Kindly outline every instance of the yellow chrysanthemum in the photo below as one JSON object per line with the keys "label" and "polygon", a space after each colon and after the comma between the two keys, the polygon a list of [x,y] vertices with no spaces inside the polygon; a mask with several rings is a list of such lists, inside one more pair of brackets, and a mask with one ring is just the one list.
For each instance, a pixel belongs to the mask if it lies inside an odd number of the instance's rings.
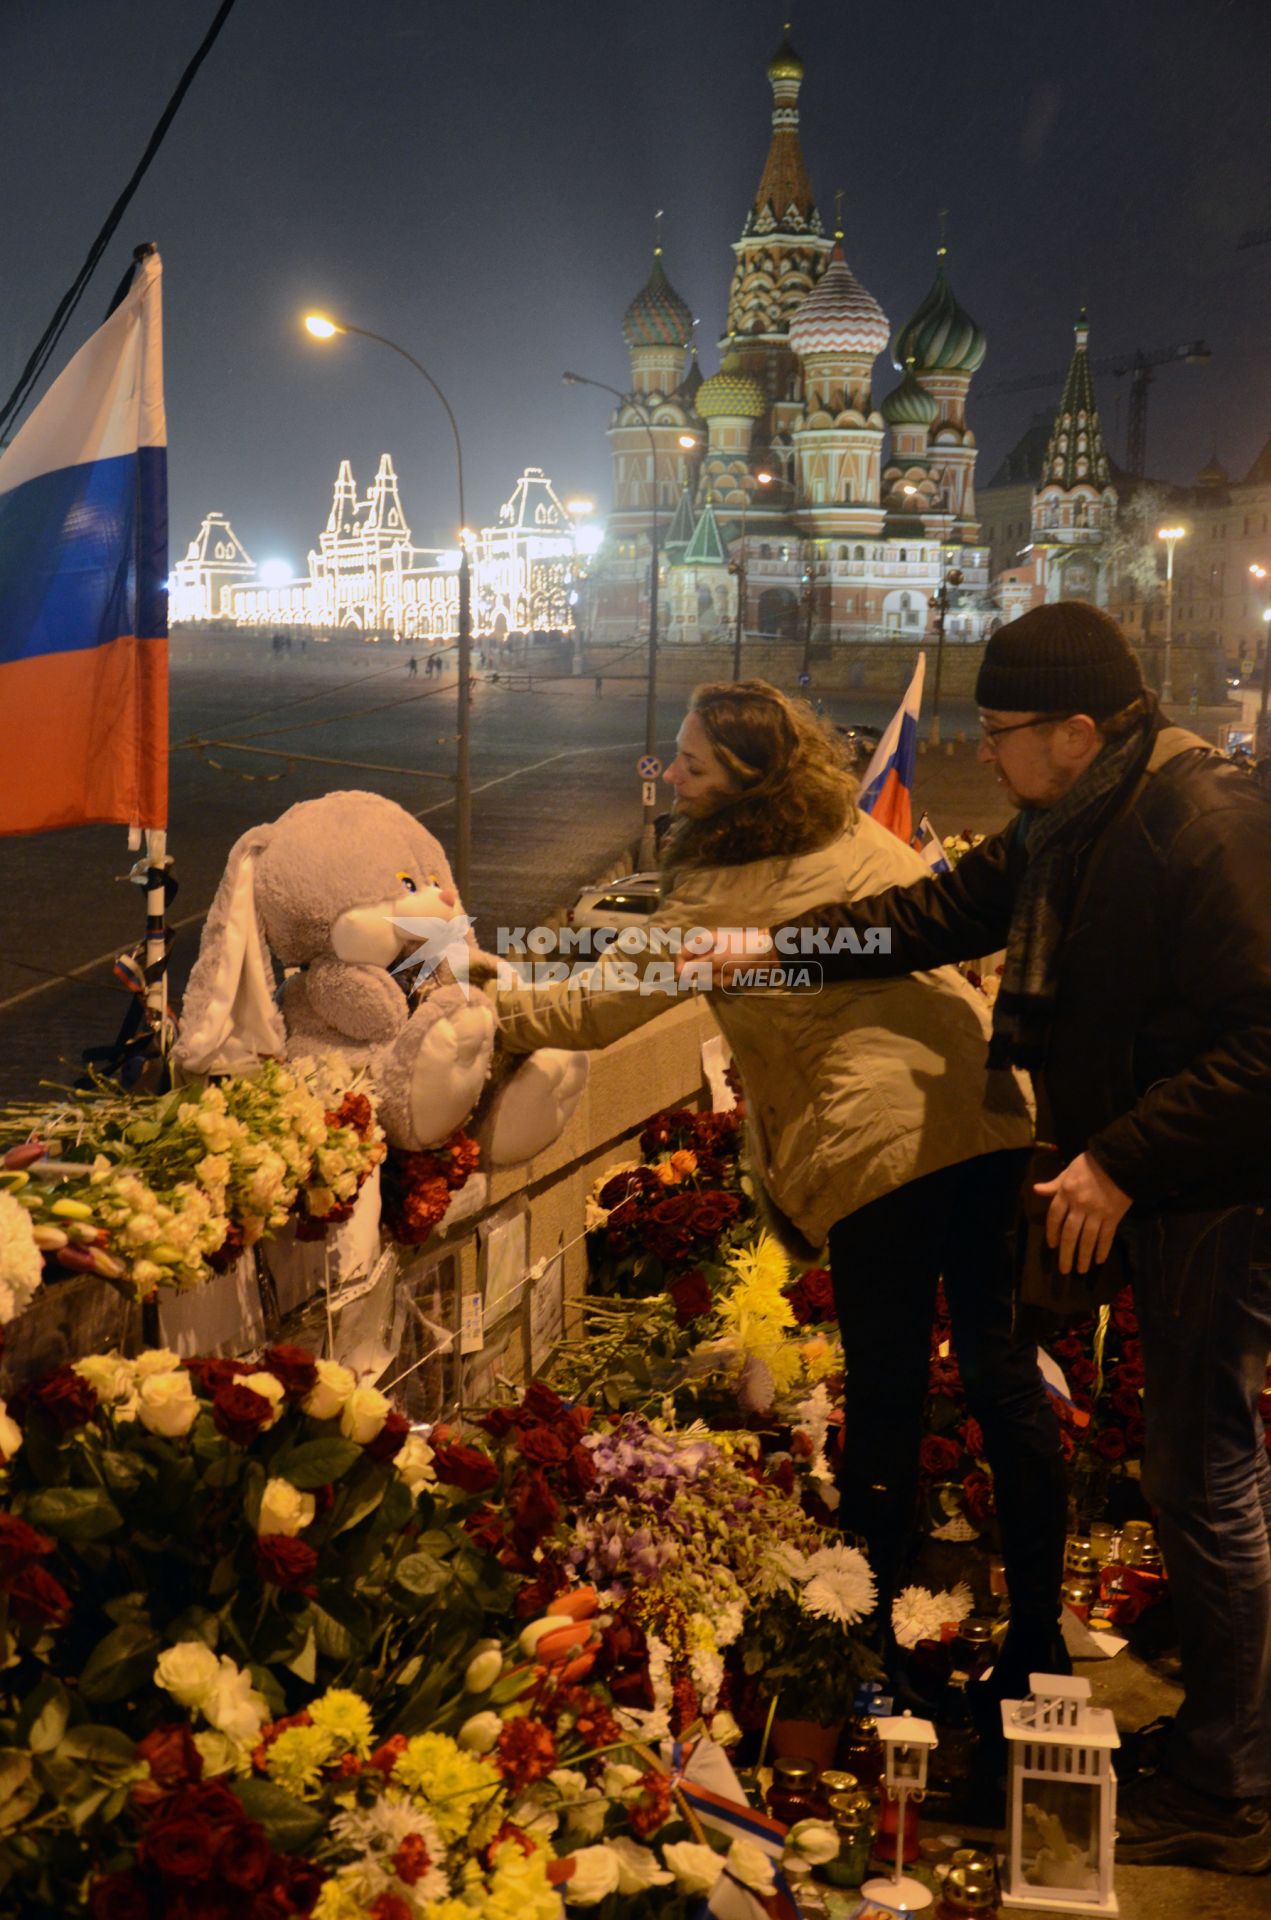
{"label": "yellow chrysanthemum", "polygon": [[483,1843],[479,1838],[493,1817],[490,1833],[497,1829],[502,1809],[502,1790],[499,1772],[485,1760],[462,1750],[446,1734],[430,1733],[413,1737],[395,1763],[393,1779],[424,1800],[447,1844],[466,1834],[478,1845]]}
{"label": "yellow chrysanthemum", "polygon": [[313,1725],[329,1734],[339,1753],[351,1752],[361,1759],[370,1755],[374,1742],[374,1729],[370,1709],[360,1695],[349,1689],[331,1689],[309,1709]]}
{"label": "yellow chrysanthemum", "polygon": [[538,1849],[525,1856],[518,1845],[506,1844],[498,1848],[488,1894],[480,1909],[482,1920],[557,1920],[560,1913],[560,1896],[547,1880],[547,1855]]}
{"label": "yellow chrysanthemum", "polygon": [[323,1767],[336,1755],[336,1746],[329,1732],[316,1726],[286,1728],[270,1746],[266,1759],[266,1772],[276,1783],[299,1797],[303,1797],[320,1782]]}
{"label": "yellow chrysanthemum", "polygon": [[743,1281],[756,1280],[767,1292],[778,1294],[789,1278],[790,1270],[789,1258],[773,1235],[765,1228],[751,1245],[734,1249],[727,1262]]}
{"label": "yellow chrysanthemum", "polygon": [[338,1873],[324,1881],[312,1911],[312,1920],[366,1920],[367,1910],[359,1891],[361,1884],[360,1876],[354,1875],[347,1878]]}
{"label": "yellow chrysanthemum", "polygon": [[[443,1899],[425,1903],[422,1909],[422,1920],[473,1920],[474,1908],[462,1900],[447,1897]],[[559,1900],[556,1910],[559,1914]],[[318,1920],[322,1920],[322,1916],[318,1915]]]}

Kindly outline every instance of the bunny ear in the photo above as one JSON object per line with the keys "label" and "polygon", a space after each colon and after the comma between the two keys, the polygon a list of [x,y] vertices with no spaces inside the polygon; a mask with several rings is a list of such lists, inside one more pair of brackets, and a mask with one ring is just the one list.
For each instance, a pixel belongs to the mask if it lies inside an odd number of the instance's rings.
{"label": "bunny ear", "polygon": [[187,1073],[243,1071],[256,1065],[260,1056],[286,1052],[286,1029],[276,1001],[273,969],[255,901],[255,865],[273,830],[260,826],[243,835],[234,846],[203,929],[198,959],[192,971],[184,1000],[181,1032],[174,1051],[174,1063]]}

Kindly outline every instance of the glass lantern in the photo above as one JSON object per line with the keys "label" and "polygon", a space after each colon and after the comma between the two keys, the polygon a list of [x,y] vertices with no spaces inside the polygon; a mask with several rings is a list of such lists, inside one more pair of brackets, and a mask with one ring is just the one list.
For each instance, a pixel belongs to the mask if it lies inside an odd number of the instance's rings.
{"label": "glass lantern", "polygon": [[1111,1754],[1121,1744],[1111,1712],[1089,1706],[1090,1684],[1085,1678],[1031,1674],[1029,1700],[1001,1702],[1003,1729],[1010,1753],[1007,1817],[1008,1850],[1002,1904],[1045,1912],[1115,1914],[1119,1911],[1113,1881],[1116,1779]]}
{"label": "glass lantern", "polygon": [[895,1873],[889,1878],[872,1878],[860,1888],[863,1898],[888,1908],[892,1913],[914,1913],[932,1904],[932,1892],[919,1881],[903,1873],[905,1814],[908,1800],[921,1801],[925,1794],[930,1750],[938,1744],[934,1725],[907,1712],[901,1715],[878,1719],[877,1730],[884,1749],[883,1789],[897,1805]]}

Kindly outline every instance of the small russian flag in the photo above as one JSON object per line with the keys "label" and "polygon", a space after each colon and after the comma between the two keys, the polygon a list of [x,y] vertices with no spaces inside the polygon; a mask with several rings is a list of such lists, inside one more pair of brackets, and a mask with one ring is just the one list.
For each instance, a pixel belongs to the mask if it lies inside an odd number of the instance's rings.
{"label": "small russian flag", "polygon": [[916,766],[918,723],[925,672],[925,653],[920,652],[911,681],[899,709],[887,726],[862,781],[858,807],[909,844],[913,834],[912,795]]}
{"label": "small russian flag", "polygon": [[953,871],[945,850],[943,842],[935,830],[928,815],[924,813],[920,818],[918,830],[914,840],[915,847],[933,874],[946,873]]}

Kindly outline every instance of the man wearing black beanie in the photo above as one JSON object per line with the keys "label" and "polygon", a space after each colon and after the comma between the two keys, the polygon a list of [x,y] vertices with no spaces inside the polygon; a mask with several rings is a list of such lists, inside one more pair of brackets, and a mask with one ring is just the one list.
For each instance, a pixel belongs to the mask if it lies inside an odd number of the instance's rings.
{"label": "man wearing black beanie", "polygon": [[[1034,1244],[1051,1250],[1048,1282],[1070,1312],[1112,1292],[1114,1271],[1133,1280],[1146,1370],[1144,1492],[1155,1508],[1179,1634],[1186,1694],[1156,1771],[1131,1778],[1120,1795],[1118,1857],[1140,1864],[1186,1863],[1251,1874],[1271,1868],[1271,1479],[1257,1406],[1271,1346],[1271,808],[1264,794],[1197,736],[1164,722],[1115,621],[1086,603],[1060,602],[1033,610],[990,637],[977,683],[982,761],[992,767],[1019,816],[946,873],[845,906],[832,902],[773,934],[780,949],[796,953],[801,931],[853,932],[855,952],[818,953],[827,980],[906,972],[1007,950],[988,1056],[987,1100],[1002,1067],[1027,1067],[1037,1092],[1039,1142],[1053,1146],[1053,1178],[1033,1180]],[[886,956],[864,934],[880,927],[891,936]]]}

